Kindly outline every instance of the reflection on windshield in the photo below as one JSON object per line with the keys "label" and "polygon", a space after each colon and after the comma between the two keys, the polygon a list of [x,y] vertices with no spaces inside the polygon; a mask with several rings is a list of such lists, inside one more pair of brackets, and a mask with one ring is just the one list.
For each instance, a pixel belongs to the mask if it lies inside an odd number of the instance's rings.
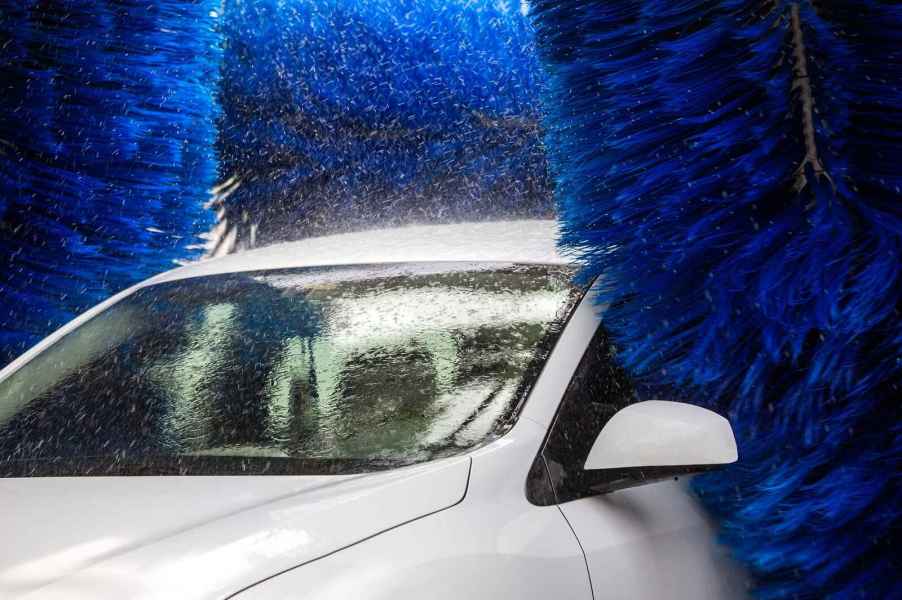
{"label": "reflection on windshield", "polygon": [[443,264],[406,269],[346,267],[210,276],[155,285],[138,291],[69,334],[0,384],[0,472],[23,474],[22,463],[39,475],[43,464],[54,463],[54,472],[122,472],[121,466],[140,462],[149,474],[167,457],[178,457],[178,472],[219,472],[217,465],[238,465],[237,472],[263,472],[279,464],[278,472],[308,471],[320,463],[335,473],[341,464],[371,466],[413,463],[470,448],[504,432],[578,295],[569,283],[573,271],[563,266]]}

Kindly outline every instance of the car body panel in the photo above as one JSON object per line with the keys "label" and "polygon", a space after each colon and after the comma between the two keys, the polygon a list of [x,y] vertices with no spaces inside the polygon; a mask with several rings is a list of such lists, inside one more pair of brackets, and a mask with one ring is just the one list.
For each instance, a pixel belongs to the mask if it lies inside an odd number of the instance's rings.
{"label": "car body panel", "polygon": [[0,598],[70,598],[121,599],[221,598],[251,583],[423,516],[451,507],[464,497],[469,476],[470,458],[457,457],[414,466],[362,475],[298,477],[112,477],[0,479],[0,525],[5,541],[0,552]]}
{"label": "car body panel", "polygon": [[591,572],[595,600],[677,599],[696,600],[723,600],[746,598],[748,593],[744,574],[716,543],[716,531],[709,519],[686,488],[686,480],[659,482],[568,502],[558,505],[580,540]]}
{"label": "car body panel", "polygon": [[441,262],[445,261],[538,263],[545,264],[565,264],[573,262],[559,252],[555,244],[559,228],[553,220],[522,220],[444,225],[417,225],[326,236],[276,244],[208,260],[193,262],[158,277],[159,281],[222,273],[303,267],[414,262]]}
{"label": "car body panel", "polygon": [[557,506],[539,507],[527,502],[523,489],[531,459],[542,440],[545,430],[528,421],[520,421],[508,435],[472,453],[473,465],[466,499],[456,506],[368,540],[255,585],[234,597],[238,600],[344,600],[355,598],[370,600],[461,600],[539,599],[592,600],[584,557],[577,541]]}

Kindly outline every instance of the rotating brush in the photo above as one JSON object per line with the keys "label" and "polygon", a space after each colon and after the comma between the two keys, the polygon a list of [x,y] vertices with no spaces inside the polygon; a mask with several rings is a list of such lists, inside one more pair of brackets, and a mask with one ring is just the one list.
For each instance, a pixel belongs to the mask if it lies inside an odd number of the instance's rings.
{"label": "rotating brush", "polygon": [[622,361],[648,393],[666,394],[712,407],[731,417],[740,449],[740,463],[724,471],[695,479],[697,493],[720,520],[723,540],[749,568],[759,598],[902,598],[899,557],[902,455],[902,169],[902,8],[896,3],[874,1],[692,0],[536,0],[532,6],[538,49],[548,71],[547,137],[565,246],[578,251],[587,263],[583,277],[600,276],[601,301],[610,305],[604,320],[617,339]]}
{"label": "rotating brush", "polygon": [[514,2],[415,0],[297,0],[292,2],[228,0],[225,7],[222,95],[223,116],[219,138],[222,183],[215,203],[220,212],[219,251],[320,234],[398,224],[552,215],[552,202],[544,152],[539,131],[539,101],[542,79],[530,23]]}
{"label": "rotating brush", "polygon": [[214,152],[219,43],[216,28],[218,1],[155,0],[151,3],[128,0],[0,0],[0,275],[0,365],[8,361],[79,312],[121,289],[196,253],[197,235],[208,229],[212,220],[202,206],[217,173]]}

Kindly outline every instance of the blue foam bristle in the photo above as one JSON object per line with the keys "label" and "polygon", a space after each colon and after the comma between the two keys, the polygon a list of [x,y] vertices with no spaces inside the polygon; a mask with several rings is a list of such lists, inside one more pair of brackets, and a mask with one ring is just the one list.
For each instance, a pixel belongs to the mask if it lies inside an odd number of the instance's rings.
{"label": "blue foam bristle", "polygon": [[807,168],[805,186],[795,191],[807,146],[802,135],[803,107],[795,66],[791,2],[738,0],[633,1],[537,0],[532,5],[538,47],[551,79],[546,97],[548,138],[566,247],[578,249],[587,262],[584,278],[604,275],[599,286],[609,328],[617,335],[623,361],[644,388],[688,397],[731,416],[743,456],[738,466],[697,480],[697,490],[721,521],[725,541],[751,569],[761,598],[902,598],[899,577],[900,424],[902,264],[902,151],[902,7],[885,1],[797,2],[812,97],[816,150],[830,179]]}
{"label": "blue foam bristle", "polygon": [[223,180],[234,177],[242,183],[225,201],[225,218],[233,223],[252,221],[272,239],[403,222],[490,218],[500,216],[549,216],[553,208],[540,134],[538,100],[543,78],[534,52],[532,27],[516,2],[413,0],[367,0],[363,2],[298,0],[293,2],[229,0],[225,8],[225,51],[223,71],[223,117],[220,141]]}
{"label": "blue foam bristle", "polygon": [[196,253],[197,234],[210,227],[211,219],[202,206],[216,173],[214,151],[219,44],[216,22],[217,0],[132,2],[113,0],[66,0],[52,3],[29,0],[0,0],[0,282],[0,365],[81,310],[108,295]]}

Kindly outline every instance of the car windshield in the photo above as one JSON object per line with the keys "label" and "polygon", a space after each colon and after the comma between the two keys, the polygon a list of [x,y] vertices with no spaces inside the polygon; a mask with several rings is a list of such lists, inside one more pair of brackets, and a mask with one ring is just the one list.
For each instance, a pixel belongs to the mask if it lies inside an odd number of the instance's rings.
{"label": "car windshield", "polygon": [[159,283],[138,290],[59,339],[0,383],[0,475],[215,474],[294,474],[358,472],[414,463],[461,452],[496,438],[509,428],[581,291],[571,285],[572,268],[559,265],[441,263],[317,268],[224,274]]}

